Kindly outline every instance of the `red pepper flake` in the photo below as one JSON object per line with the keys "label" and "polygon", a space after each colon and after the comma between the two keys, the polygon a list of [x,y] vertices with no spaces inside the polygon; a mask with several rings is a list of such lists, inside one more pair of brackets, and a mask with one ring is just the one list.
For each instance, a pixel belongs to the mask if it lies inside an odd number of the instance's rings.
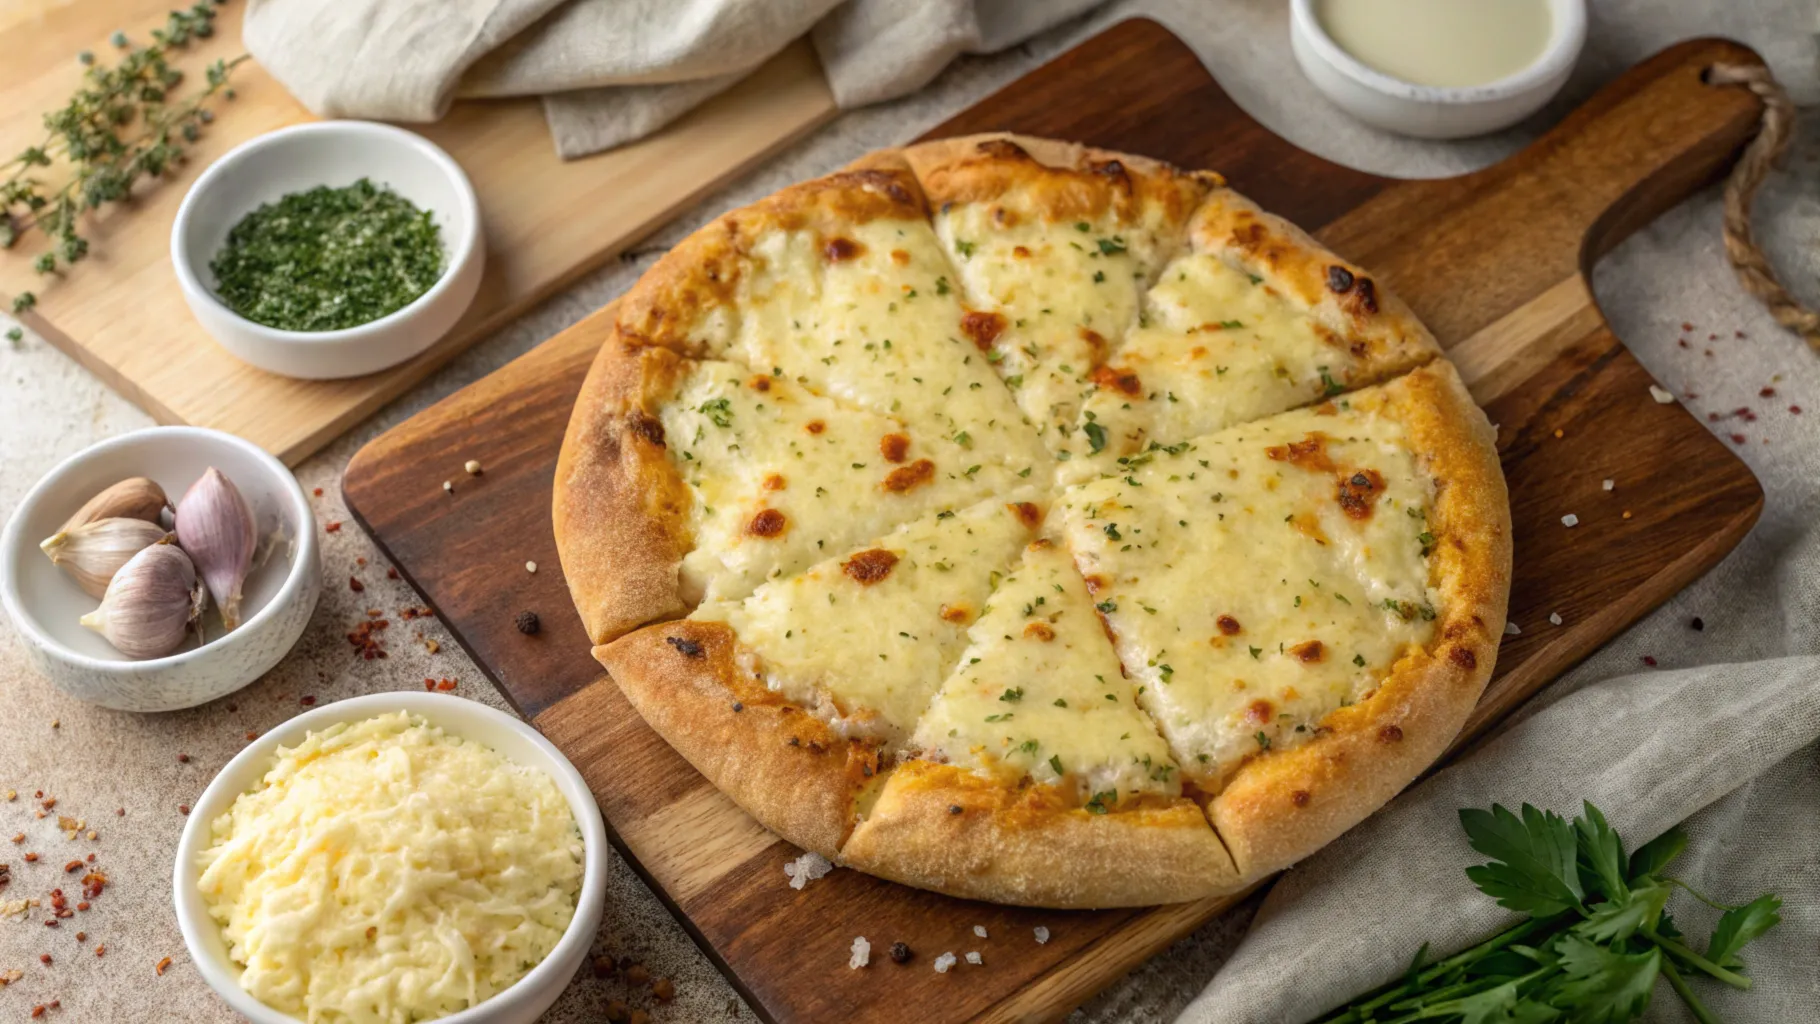
{"label": "red pepper flake", "polygon": [[43,1016],[46,1010],[45,1005],[34,1005],[30,1011],[30,1017],[35,1019]]}
{"label": "red pepper flake", "polygon": [[1678,340],[1678,346],[1684,349],[1691,347],[1687,339],[1683,338]]}
{"label": "red pepper flake", "polygon": [[325,525],[325,532],[330,533],[336,533],[340,531],[342,524],[340,521],[331,521]]}
{"label": "red pepper flake", "polygon": [[23,858],[27,863],[35,862],[39,859],[38,854],[34,852],[28,852],[24,854]]}
{"label": "red pepper flake", "polygon": [[1775,397],[1776,393],[1776,389],[1772,386],[1765,386],[1759,390],[1759,396],[1765,398]]}
{"label": "red pepper flake", "polygon": [[256,730],[245,732],[245,740],[249,742],[256,740],[259,734]]}
{"label": "red pepper flake", "polygon": [[76,908],[78,911],[85,912],[90,909],[90,905],[87,900],[77,902]]}
{"label": "red pepper flake", "polygon": [[363,659],[370,660],[388,657],[384,649],[380,633],[389,627],[389,619],[367,619],[359,622],[355,628],[346,634],[348,640]]}
{"label": "red pepper flake", "polygon": [[1714,355],[1713,351],[1709,348],[1703,350],[1703,355],[1711,359]]}
{"label": "red pepper flake", "polygon": [[96,860],[96,854],[90,852],[85,859],[87,864],[93,864]]}
{"label": "red pepper flake", "polygon": [[176,758],[179,763],[187,763],[191,760],[189,755],[186,753],[177,753]]}
{"label": "red pepper flake", "polygon": [[350,576],[349,581],[349,587],[351,591],[356,593],[363,592],[365,588],[364,584],[357,578]]}
{"label": "red pepper flake", "polygon": [[[126,813],[124,807],[119,807],[116,812],[118,817],[124,817]],[[233,704],[228,707],[230,711],[234,709]]]}
{"label": "red pepper flake", "polygon": [[1743,339],[1747,337],[1746,333],[1741,330],[1734,330],[1734,337],[1738,339]]}
{"label": "red pepper flake", "polygon": [[1694,330],[1694,326],[1692,323],[1683,321],[1681,325],[1681,330],[1684,332],[1690,332]]}
{"label": "red pepper flake", "polygon": [[426,691],[433,691],[435,688],[436,682],[434,678],[426,677],[424,680],[424,687]]}
{"label": "red pepper flake", "polygon": [[187,816],[191,811],[190,805],[179,805],[179,810],[181,814]]}
{"label": "red pepper flake", "polygon": [[312,695],[305,695],[300,698],[300,704],[305,707],[312,706],[316,703],[316,697]]}
{"label": "red pepper flake", "polygon": [[1742,445],[1747,443],[1747,438],[1745,435],[1738,433],[1734,433],[1729,435],[1730,440],[1736,444]]}
{"label": "red pepper flake", "polygon": [[57,803],[57,798],[50,798],[44,800],[42,804],[44,810],[47,811],[53,810]]}
{"label": "red pepper flake", "polygon": [[388,567],[387,572],[387,579],[396,580],[400,578],[398,571],[395,567]]}
{"label": "red pepper flake", "polygon": [[1787,410],[1792,414],[1798,415],[1802,413],[1802,407],[1798,405],[1790,405]]}
{"label": "red pepper flake", "polygon": [[158,976],[162,976],[166,969],[171,965],[172,961],[171,957],[166,956],[159,961],[155,966],[155,971]]}
{"label": "red pepper flake", "polygon": [[66,873],[72,873],[83,866],[83,861],[80,859],[75,859],[66,863],[64,869]]}
{"label": "red pepper flake", "polygon": [[1757,418],[1755,413],[1748,407],[1740,407],[1733,411],[1732,415],[1737,417],[1747,422],[1754,422]]}
{"label": "red pepper flake", "polygon": [[1719,336],[1717,333],[1709,333],[1708,340],[1717,340]]}
{"label": "red pepper flake", "polygon": [[34,791],[34,799],[43,799],[45,793],[41,790]]}
{"label": "red pepper flake", "polygon": [[315,487],[312,492],[314,496],[319,497],[323,496],[323,488],[319,487]]}
{"label": "red pepper flake", "polygon": [[436,685],[437,690],[443,692],[447,692],[455,690],[457,686],[457,680],[450,678],[439,679]]}
{"label": "red pepper flake", "polygon": [[367,559],[363,556],[357,557],[356,562],[357,566],[362,567],[367,566]]}
{"label": "red pepper flake", "polygon": [[86,941],[86,932],[82,931],[78,931],[76,935],[76,941],[81,942]]}
{"label": "red pepper flake", "polygon": [[104,957],[106,950],[106,946],[104,944],[96,946],[94,953],[96,957]]}
{"label": "red pepper flake", "polygon": [[1650,667],[1654,667],[1658,664],[1657,659],[1652,656],[1645,655],[1640,658],[1643,664]]}
{"label": "red pepper flake", "polygon": [[42,964],[49,965],[53,963],[53,958],[49,953],[41,954],[39,958]]}

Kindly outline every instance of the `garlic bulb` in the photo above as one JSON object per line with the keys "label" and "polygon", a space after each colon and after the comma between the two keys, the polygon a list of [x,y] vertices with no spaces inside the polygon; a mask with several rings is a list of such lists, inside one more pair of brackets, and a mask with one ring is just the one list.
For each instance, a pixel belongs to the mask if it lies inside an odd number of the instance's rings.
{"label": "garlic bulb", "polygon": [[60,532],[40,543],[41,550],[88,594],[97,598],[103,597],[112,578],[135,554],[171,536],[162,526],[136,518],[103,518]]}
{"label": "garlic bulb", "polygon": [[146,477],[136,477],[121,481],[96,494],[65,522],[58,532],[63,533],[71,532],[76,528],[101,519],[122,518],[140,520],[156,525],[162,524],[161,514],[169,505],[167,496],[159,485]]}
{"label": "garlic bulb", "polygon": [[191,558],[215,600],[226,630],[238,627],[242,590],[257,542],[252,511],[234,484],[213,466],[188,489],[177,505],[175,528],[178,542]]}
{"label": "garlic bulb", "polygon": [[158,658],[173,652],[183,643],[189,627],[199,618],[206,598],[190,557],[173,544],[155,544],[134,555],[114,576],[103,597],[100,607],[80,619],[81,624],[102,634],[119,651],[134,659]]}

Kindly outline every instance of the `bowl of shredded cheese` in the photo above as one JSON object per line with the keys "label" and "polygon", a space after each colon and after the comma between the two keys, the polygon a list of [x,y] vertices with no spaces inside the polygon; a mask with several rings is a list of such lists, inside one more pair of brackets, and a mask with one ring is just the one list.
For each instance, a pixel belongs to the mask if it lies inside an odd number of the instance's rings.
{"label": "bowl of shredded cheese", "polygon": [[458,1024],[529,1024],[550,1006],[585,960],[603,910],[606,838],[598,808],[581,777],[555,747],[524,722],[478,703],[440,693],[387,693],[342,701],[299,716],[249,745],[219,773],[194,808],[180,842],[173,880],[177,914],[187,948],[203,977],[234,1009],[258,1024],[395,1024],[435,1020]]}

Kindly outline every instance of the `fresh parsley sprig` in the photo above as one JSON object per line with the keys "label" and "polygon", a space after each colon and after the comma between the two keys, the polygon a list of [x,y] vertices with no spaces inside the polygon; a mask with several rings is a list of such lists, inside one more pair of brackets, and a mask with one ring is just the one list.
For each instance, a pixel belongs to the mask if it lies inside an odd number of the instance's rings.
{"label": "fresh parsley sprig", "polygon": [[[1663,872],[1686,847],[1686,834],[1674,828],[1626,857],[1621,839],[1596,807],[1586,802],[1583,815],[1570,820],[1525,804],[1518,815],[1503,807],[1461,810],[1460,817],[1472,847],[1492,861],[1465,869],[1476,886],[1502,906],[1529,915],[1528,919],[1475,947],[1428,965],[1424,946],[1401,979],[1365,995],[1323,1019],[1321,1024],[1404,1024],[1416,1021],[1464,1024],[1622,1024],[1644,1013],[1659,978],[1665,980],[1702,1024],[1718,1024],[1719,1018],[1701,1002],[1689,979],[1698,974],[1740,990],[1751,987],[1738,951],[1779,923],[1780,898],[1768,894],[1736,907],[1717,903]],[[1724,912],[1702,954],[1688,946],[1666,907],[1676,887]]]}

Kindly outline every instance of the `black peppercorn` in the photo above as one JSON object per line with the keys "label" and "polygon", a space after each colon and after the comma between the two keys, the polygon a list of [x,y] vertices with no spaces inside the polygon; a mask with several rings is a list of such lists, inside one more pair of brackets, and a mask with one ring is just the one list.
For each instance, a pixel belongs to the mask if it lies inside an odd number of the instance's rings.
{"label": "black peppercorn", "polygon": [[1703,631],[1705,625],[1703,620],[1700,616],[1696,616],[1691,619],[1690,626],[1694,631]]}
{"label": "black peppercorn", "polygon": [[906,943],[900,941],[892,944],[889,951],[890,958],[894,963],[901,964],[907,963],[912,957],[912,952]]}
{"label": "black peppercorn", "polygon": [[526,635],[534,635],[540,632],[540,623],[539,618],[535,612],[527,610],[519,613],[514,621],[518,631]]}

